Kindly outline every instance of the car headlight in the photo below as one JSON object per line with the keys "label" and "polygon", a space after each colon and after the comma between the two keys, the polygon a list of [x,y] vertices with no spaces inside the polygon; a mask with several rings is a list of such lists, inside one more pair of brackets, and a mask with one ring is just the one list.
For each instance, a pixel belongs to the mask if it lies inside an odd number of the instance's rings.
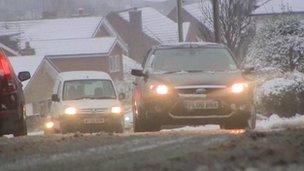
{"label": "car headlight", "polygon": [[65,109],[64,113],[68,115],[75,115],[77,113],[77,109],[74,107],[69,107]]}
{"label": "car headlight", "polygon": [[111,109],[111,113],[118,114],[120,114],[122,112],[121,107],[112,107]]}
{"label": "car headlight", "polygon": [[168,94],[169,90],[168,86],[164,85],[158,85],[156,88],[156,93],[159,95],[164,95]]}
{"label": "car headlight", "polygon": [[49,121],[45,123],[45,127],[48,129],[52,129],[54,127],[54,123],[55,122]]}
{"label": "car headlight", "polygon": [[248,84],[246,83],[237,83],[233,84],[231,88],[231,92],[237,94],[244,92],[245,90],[248,86]]}

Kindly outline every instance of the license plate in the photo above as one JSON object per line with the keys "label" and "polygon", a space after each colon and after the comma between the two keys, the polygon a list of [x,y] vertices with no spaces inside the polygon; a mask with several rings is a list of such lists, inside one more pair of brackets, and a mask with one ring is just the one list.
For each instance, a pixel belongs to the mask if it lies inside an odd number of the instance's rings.
{"label": "license plate", "polygon": [[219,107],[219,103],[216,101],[189,101],[185,103],[185,108],[189,110],[194,110],[209,109],[218,109]]}
{"label": "license plate", "polygon": [[84,123],[87,124],[99,124],[104,123],[104,119],[102,118],[92,118],[88,119],[84,119]]}

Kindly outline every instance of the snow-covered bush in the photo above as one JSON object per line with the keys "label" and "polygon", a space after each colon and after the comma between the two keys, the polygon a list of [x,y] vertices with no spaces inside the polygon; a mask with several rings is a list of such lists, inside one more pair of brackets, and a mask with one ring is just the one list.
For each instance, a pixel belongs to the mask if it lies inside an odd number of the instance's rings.
{"label": "snow-covered bush", "polygon": [[251,43],[249,51],[245,61],[245,65],[253,66],[260,70],[270,67],[279,69],[283,72],[287,72],[297,70],[303,72],[304,70],[304,25],[299,18],[291,14],[284,15],[280,15],[267,20],[259,30],[258,30],[253,42]]}
{"label": "snow-covered bush", "polygon": [[286,73],[282,78],[277,78],[267,81],[260,86],[257,90],[257,105],[262,109],[264,113],[269,115],[274,113],[283,116],[291,116],[297,113],[304,114],[304,74],[299,72]]}

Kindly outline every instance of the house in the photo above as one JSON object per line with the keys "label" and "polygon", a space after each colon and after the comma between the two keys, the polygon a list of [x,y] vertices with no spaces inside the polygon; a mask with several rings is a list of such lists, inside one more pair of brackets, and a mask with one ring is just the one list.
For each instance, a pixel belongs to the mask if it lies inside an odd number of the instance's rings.
{"label": "house", "polygon": [[[25,48],[26,42],[48,40],[74,39],[87,38],[95,38],[99,34],[100,28],[103,18],[104,17],[79,17],[77,18],[50,19],[42,20],[15,21],[9,22],[0,22],[0,35],[11,35],[10,38],[16,41],[18,40],[18,47],[13,50],[20,52]],[[7,44],[8,40],[1,40],[0,38],[0,43]]]}
{"label": "house", "polygon": [[8,56],[16,56],[20,55],[17,49],[18,49],[17,46],[17,41],[11,40],[11,38],[12,34],[1,34],[0,32],[0,48],[4,50],[4,53]]}
{"label": "house", "polygon": [[77,39],[94,38],[97,33],[98,35],[99,28],[102,22],[102,17],[81,17],[77,18],[72,18],[58,19],[48,20],[39,24],[36,25],[29,28],[24,31],[23,38],[21,43],[23,46],[25,42],[52,40],[75,39]]}
{"label": "house", "polygon": [[123,55],[123,66],[124,80],[116,84],[116,87],[119,92],[124,92],[126,96],[127,99],[131,100],[133,92],[134,84],[133,84],[136,79],[137,78],[132,75],[131,74],[131,70],[134,69],[142,69],[142,65],[136,61],[127,56]]}
{"label": "house", "polygon": [[[30,28],[31,27],[40,23],[44,22],[44,20],[27,20],[25,21],[8,21],[0,22],[0,45],[1,43],[3,47],[4,46],[7,48],[3,48],[7,55],[8,56],[19,56],[21,55],[20,50],[21,50],[19,46],[23,38],[22,37],[24,34],[25,30]],[[22,46],[25,47],[25,45]]]}
{"label": "house", "polygon": [[[177,23],[167,17],[158,11],[150,7],[145,7],[143,8],[134,8],[122,11],[114,12],[109,13],[105,18],[103,24],[102,28],[105,28],[101,32],[99,36],[114,36],[123,42],[128,50],[128,55],[133,59],[140,63],[143,61],[144,57],[150,48],[154,45],[162,43],[169,43],[178,42],[178,28]],[[188,23],[184,23],[184,39],[187,41],[192,41],[190,36],[188,35],[190,24]]]}
{"label": "house", "polygon": [[[16,56],[10,57],[8,58],[13,67],[16,74],[22,71],[29,71],[31,75],[32,76],[33,76],[36,70],[40,64],[43,59],[43,57],[33,55],[35,56]],[[33,114],[32,105],[26,105],[26,109],[27,111],[26,113],[30,115]],[[23,87],[23,88],[26,87],[29,81],[30,80],[23,82],[22,81]]]}
{"label": "house", "polygon": [[48,110],[47,109],[51,96],[54,83],[59,73],[69,71],[101,71],[109,73],[113,80],[118,81],[123,79],[123,72],[122,57],[123,51],[115,37],[104,37],[102,38],[78,39],[74,39],[39,41],[32,41],[31,43],[37,52],[37,56],[41,56],[43,53],[43,59],[31,79],[24,88],[25,99],[28,106],[31,106],[33,115],[35,113],[45,114]]}
{"label": "house", "polygon": [[[213,41],[213,24],[211,20],[203,13],[203,9],[208,8],[208,9],[212,9],[212,5],[211,1],[207,0],[205,1],[199,2],[183,5],[181,12],[182,14],[183,22],[187,22],[191,23],[190,33],[189,33],[192,40],[195,39],[195,41]],[[175,7],[168,15],[169,18],[174,21],[177,22],[177,7]]]}
{"label": "house", "polygon": [[[162,13],[162,14],[166,15],[177,5],[177,1],[175,0],[153,0],[155,1],[147,0],[132,0],[132,6],[135,7],[151,7],[156,9]],[[186,0],[188,1],[190,0]]]}
{"label": "house", "polygon": [[287,13],[292,14],[301,18],[304,19],[304,5],[303,0],[269,0],[267,1],[266,1],[262,4],[256,9],[252,12],[251,16],[255,19],[257,23],[257,27],[260,28],[266,20],[276,15],[286,15]]}
{"label": "house", "polygon": [[[16,56],[8,57],[9,60],[13,67],[16,74],[20,73],[18,72],[26,71],[30,72],[31,76],[33,75],[40,64],[42,62],[43,58],[44,57],[40,56],[33,55],[31,56]],[[29,80],[28,81],[22,82],[23,86],[23,89],[28,84]]]}

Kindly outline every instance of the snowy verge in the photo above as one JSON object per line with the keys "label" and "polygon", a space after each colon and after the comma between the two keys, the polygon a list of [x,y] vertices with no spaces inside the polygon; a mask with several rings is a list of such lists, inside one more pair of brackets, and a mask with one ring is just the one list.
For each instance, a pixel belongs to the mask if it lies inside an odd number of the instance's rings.
{"label": "snowy verge", "polygon": [[295,115],[294,117],[288,118],[279,117],[278,115],[274,114],[268,118],[261,120],[257,121],[257,124],[256,129],[259,130],[276,129],[280,129],[297,128],[303,128],[304,126],[304,116],[302,115]]}
{"label": "snowy verge", "polygon": [[210,125],[212,124],[208,125],[194,126],[186,126],[178,128],[170,129],[162,129],[161,131],[165,132],[174,131],[199,131],[214,130],[218,130],[220,129],[219,125]]}
{"label": "snowy verge", "polygon": [[[279,117],[278,115],[274,114],[269,117],[259,117],[256,124],[256,131],[261,131],[279,129],[287,129],[304,128],[304,116],[302,115],[297,115],[293,117],[289,118],[287,118]],[[201,126],[186,126],[178,128],[172,129],[163,129],[162,131],[168,132],[169,131],[199,131],[214,130],[218,130],[220,129],[219,125],[203,125]]]}

